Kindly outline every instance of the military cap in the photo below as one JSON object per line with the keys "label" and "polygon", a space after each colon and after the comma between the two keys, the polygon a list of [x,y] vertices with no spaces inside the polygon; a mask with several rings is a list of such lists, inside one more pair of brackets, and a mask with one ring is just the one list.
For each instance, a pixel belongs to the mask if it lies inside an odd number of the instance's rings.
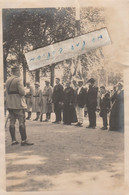
{"label": "military cap", "polygon": [[94,78],[90,78],[87,82],[88,83],[95,83],[95,79]]}
{"label": "military cap", "polygon": [[47,78],[45,81],[46,83],[50,83],[50,82]]}
{"label": "military cap", "polygon": [[40,83],[39,82],[35,82],[35,86],[36,85],[40,86]]}
{"label": "military cap", "polygon": [[16,65],[11,68],[11,69],[13,73],[18,72],[16,71],[20,71],[20,70],[19,66],[16,66]]}

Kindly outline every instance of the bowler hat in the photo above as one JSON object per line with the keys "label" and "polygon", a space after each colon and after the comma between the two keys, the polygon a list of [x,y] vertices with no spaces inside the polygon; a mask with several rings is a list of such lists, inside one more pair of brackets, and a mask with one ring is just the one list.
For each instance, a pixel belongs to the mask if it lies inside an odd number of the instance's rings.
{"label": "bowler hat", "polygon": [[57,77],[56,79],[60,81],[60,78]]}
{"label": "bowler hat", "polygon": [[88,83],[95,83],[95,79],[94,78],[90,78],[87,82]]}

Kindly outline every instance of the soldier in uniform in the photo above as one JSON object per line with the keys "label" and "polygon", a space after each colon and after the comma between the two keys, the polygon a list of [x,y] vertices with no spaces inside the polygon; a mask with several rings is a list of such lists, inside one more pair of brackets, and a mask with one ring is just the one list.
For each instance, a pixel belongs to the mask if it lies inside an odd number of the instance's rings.
{"label": "soldier in uniform", "polygon": [[33,88],[30,84],[30,82],[27,82],[26,85],[27,89],[25,97],[26,99],[27,109],[28,115],[26,119],[26,120],[30,120],[31,118],[32,109],[33,99]]}
{"label": "soldier in uniform", "polygon": [[25,121],[25,110],[27,107],[25,99],[25,92],[24,87],[21,81],[20,74],[20,70],[18,66],[14,66],[12,69],[12,76],[7,80],[6,84],[7,102],[7,108],[9,112],[10,124],[9,129],[12,140],[12,145],[14,145],[20,143],[16,140],[15,133],[15,127],[16,119],[18,119],[19,123],[19,129],[21,137],[21,146],[29,145],[33,145],[33,143],[29,143],[27,140],[26,130]]}
{"label": "soldier in uniform", "polygon": [[56,120],[52,123],[56,123],[59,124],[61,121],[61,113],[63,102],[63,87],[60,83],[60,79],[58,78],[56,78],[56,86],[55,84],[52,97],[52,101],[54,104],[54,111],[56,116]]}
{"label": "soldier in uniform", "polygon": [[52,107],[52,95],[53,89],[50,85],[50,81],[48,80],[45,81],[45,86],[42,92],[42,101],[41,112],[41,116],[40,121],[42,122],[42,118],[43,114],[46,114],[46,118],[43,122],[45,122],[49,121],[51,117]]}
{"label": "soldier in uniform", "polygon": [[89,88],[87,93],[86,104],[88,113],[89,121],[89,126],[87,126],[87,128],[91,128],[95,129],[96,125],[96,113],[97,101],[98,89],[99,88],[95,87],[94,83],[95,85],[95,80],[92,78],[88,80],[87,83],[89,83]]}
{"label": "soldier in uniform", "polygon": [[41,110],[42,100],[42,91],[41,91],[39,82],[36,82],[35,85],[35,89],[33,97],[33,102],[32,111],[35,112],[36,112],[36,119],[35,117],[34,121],[37,121],[39,118]]}

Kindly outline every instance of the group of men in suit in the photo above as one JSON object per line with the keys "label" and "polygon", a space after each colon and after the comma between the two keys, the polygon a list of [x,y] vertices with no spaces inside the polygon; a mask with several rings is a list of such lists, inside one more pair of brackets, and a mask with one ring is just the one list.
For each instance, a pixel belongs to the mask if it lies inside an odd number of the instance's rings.
{"label": "group of men in suit", "polygon": [[[78,86],[76,90],[75,91],[75,98],[74,105],[76,109],[77,121],[78,121],[76,125],[75,126],[81,127],[83,126],[84,110],[84,106],[86,105],[88,113],[89,120],[89,124],[87,128],[93,128],[93,130],[96,126],[96,112],[98,93],[98,89],[95,85],[95,80],[92,78],[88,80],[87,83],[89,83],[89,88],[87,91],[83,86],[83,81],[81,80],[78,81]],[[53,95],[54,111],[55,111],[56,119],[54,122],[55,123],[60,123],[61,121],[61,113],[63,102],[63,87],[60,83],[60,79],[58,78],[56,78],[56,84],[54,88]]]}
{"label": "group of men in suit", "polygon": [[77,90],[77,109],[78,123],[75,125],[80,126],[82,126],[83,122],[84,108],[85,104],[86,105],[89,119],[89,125],[86,127],[91,128],[95,128],[96,126],[96,115],[97,99],[98,89],[95,85],[95,80],[92,78],[87,81],[87,82],[89,85],[89,90],[88,88],[87,92],[85,88],[83,88],[83,81],[79,81],[78,83],[79,87]]}
{"label": "group of men in suit", "polygon": [[[81,127],[83,126],[84,114],[84,108],[86,107],[88,115],[89,120],[89,124],[86,128],[96,129],[96,111],[100,111],[100,117],[102,117],[103,125],[102,130],[106,130],[108,125],[107,116],[109,112],[111,107],[110,102],[110,93],[106,91],[108,90],[103,86],[100,87],[100,91],[95,85],[95,80],[94,78],[90,78],[86,83],[90,85],[89,86],[87,90],[83,85],[83,81],[82,80],[78,80],[78,84],[76,88],[75,90],[74,88],[74,98],[71,97],[73,96],[72,89],[73,89],[70,85],[71,82],[69,82],[69,87],[68,87],[63,90],[63,86],[60,83],[60,79],[56,77],[56,84],[53,91],[53,97],[54,109],[56,117],[56,120],[53,122],[59,124],[61,121],[61,111],[64,109],[65,113],[64,114],[68,116],[71,120],[68,124],[72,124],[72,121],[76,122],[77,121],[76,125],[74,126]],[[65,104],[64,104],[66,95],[67,97],[67,102],[69,102],[68,108],[63,108]],[[71,105],[75,107],[76,113],[76,117],[72,108],[72,112],[71,114],[70,109]],[[64,124],[66,124],[64,120],[63,118]],[[72,91],[71,92],[71,93],[68,92]],[[67,94],[69,93],[70,95]],[[73,119],[74,116],[74,121]]]}

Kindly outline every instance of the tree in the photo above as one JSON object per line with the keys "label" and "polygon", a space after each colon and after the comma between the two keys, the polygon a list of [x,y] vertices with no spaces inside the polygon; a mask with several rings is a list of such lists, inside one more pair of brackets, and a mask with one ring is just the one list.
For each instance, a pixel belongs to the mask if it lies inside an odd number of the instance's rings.
{"label": "tree", "polygon": [[[13,55],[14,54],[18,60],[19,64],[21,64],[23,68],[24,82],[25,84],[26,78],[26,69],[28,69],[24,55],[26,51],[27,52],[33,49],[35,49],[49,45],[59,41],[65,40],[68,38],[74,37],[74,22],[73,18],[74,14],[74,10],[71,8],[46,8],[44,9],[41,8],[37,9],[4,9],[3,12],[3,41],[5,44],[3,45],[4,51],[4,72],[7,72],[7,57],[9,53]],[[5,79],[6,81],[6,77],[5,75]]]}

